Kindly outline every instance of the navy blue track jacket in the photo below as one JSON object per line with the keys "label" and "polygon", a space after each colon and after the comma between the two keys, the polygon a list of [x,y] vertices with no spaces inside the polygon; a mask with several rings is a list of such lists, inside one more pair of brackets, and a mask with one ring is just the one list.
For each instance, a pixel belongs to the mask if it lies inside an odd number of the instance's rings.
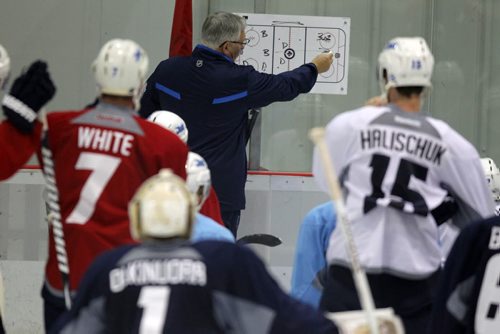
{"label": "navy blue track jacket", "polygon": [[145,118],[157,110],[166,110],[176,113],[185,121],[189,131],[188,145],[191,150],[199,154],[206,160],[212,174],[212,182],[220,201],[222,211],[233,211],[245,208],[245,196],[244,192],[247,164],[245,146],[248,116],[247,111],[252,108],[263,107],[277,101],[290,101],[299,94],[309,92],[317,80],[317,70],[315,65],[311,63],[303,65],[294,70],[274,75],[257,72],[253,67],[235,64],[232,59],[219,52],[199,44],[188,57],[173,57],[161,62],[148,80],[146,90],[142,98],[140,114]]}

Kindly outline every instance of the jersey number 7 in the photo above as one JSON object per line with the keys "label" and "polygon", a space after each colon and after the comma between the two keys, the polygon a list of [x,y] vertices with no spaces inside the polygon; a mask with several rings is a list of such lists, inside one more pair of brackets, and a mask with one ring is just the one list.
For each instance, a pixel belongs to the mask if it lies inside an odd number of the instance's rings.
{"label": "jersey number 7", "polygon": [[[367,213],[377,206],[377,200],[386,199],[388,206],[407,212],[425,216],[427,215],[429,211],[423,196],[416,191],[409,188],[410,179],[412,175],[418,179],[425,182],[429,170],[425,167],[405,159],[401,159],[398,167],[396,176],[391,191],[390,196],[386,196],[382,189],[382,184],[386,174],[390,161],[390,157],[379,154],[374,154],[371,161],[370,166],[372,169],[371,179],[372,187],[372,193],[365,197],[363,211],[365,215]],[[406,203],[413,203],[413,208],[409,208]]]}
{"label": "jersey number 7", "polygon": [[90,218],[94,212],[96,203],[110,179],[113,175],[121,162],[120,158],[98,153],[82,152],[79,157],[75,166],[75,169],[80,170],[91,170],[91,173],[84,185],[80,194],[79,201],[66,220],[67,223],[80,224],[85,224]]}

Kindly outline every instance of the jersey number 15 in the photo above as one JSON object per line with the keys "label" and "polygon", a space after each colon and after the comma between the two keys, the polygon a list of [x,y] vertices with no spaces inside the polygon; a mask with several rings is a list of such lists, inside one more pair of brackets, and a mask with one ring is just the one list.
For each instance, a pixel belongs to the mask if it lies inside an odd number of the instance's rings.
{"label": "jersey number 15", "polygon": [[[415,190],[409,189],[409,184],[411,176],[425,182],[429,170],[425,167],[411,161],[404,159],[400,161],[390,194],[387,196],[382,189],[382,184],[387,172],[390,160],[390,157],[380,154],[374,154],[371,161],[370,166],[372,169],[371,179],[372,189],[372,193],[364,198],[363,212],[366,214],[377,206],[377,201],[387,198],[388,206],[407,212],[425,216],[427,215],[429,211],[423,196]],[[404,205],[407,203],[411,203],[414,208]]]}

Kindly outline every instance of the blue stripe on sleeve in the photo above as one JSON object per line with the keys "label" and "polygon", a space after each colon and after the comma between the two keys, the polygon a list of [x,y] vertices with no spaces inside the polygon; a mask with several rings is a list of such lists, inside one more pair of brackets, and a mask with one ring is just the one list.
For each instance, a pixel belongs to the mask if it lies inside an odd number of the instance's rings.
{"label": "blue stripe on sleeve", "polygon": [[168,88],[165,86],[161,84],[157,83],[155,83],[155,88],[169,95],[178,100],[181,100],[181,95],[180,93]]}
{"label": "blue stripe on sleeve", "polygon": [[248,91],[243,91],[239,93],[238,93],[223,97],[213,99],[212,104],[219,104],[229,102],[243,98],[247,96],[248,95]]}

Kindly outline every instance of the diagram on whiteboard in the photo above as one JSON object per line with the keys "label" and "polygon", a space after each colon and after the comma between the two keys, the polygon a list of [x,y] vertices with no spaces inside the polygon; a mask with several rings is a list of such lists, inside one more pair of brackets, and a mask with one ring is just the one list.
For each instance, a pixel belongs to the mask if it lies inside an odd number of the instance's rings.
{"label": "diagram on whiteboard", "polygon": [[294,69],[312,60],[318,53],[331,51],[334,56],[333,64],[328,71],[319,75],[316,83],[311,92],[329,94],[347,94],[350,22],[350,18],[332,17],[292,16],[261,14],[241,14],[247,21],[246,37],[248,42],[236,63],[244,65],[251,65],[258,71],[271,74],[277,74]]}

